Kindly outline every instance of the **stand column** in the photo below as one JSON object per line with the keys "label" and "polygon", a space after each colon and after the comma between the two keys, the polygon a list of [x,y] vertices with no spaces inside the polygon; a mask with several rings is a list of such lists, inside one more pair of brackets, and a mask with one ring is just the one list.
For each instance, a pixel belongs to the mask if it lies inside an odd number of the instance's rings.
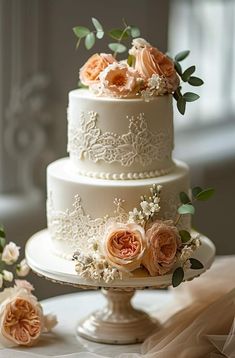
{"label": "stand column", "polygon": [[143,342],[151,333],[159,329],[160,324],[146,313],[140,310],[135,309],[131,304],[131,300],[135,292],[134,290],[126,291],[127,290],[107,289],[102,289],[102,292],[107,300],[107,305],[102,309],[95,312],[79,324],[77,331],[78,335],[89,340],[102,343],[113,344],[131,344]]}

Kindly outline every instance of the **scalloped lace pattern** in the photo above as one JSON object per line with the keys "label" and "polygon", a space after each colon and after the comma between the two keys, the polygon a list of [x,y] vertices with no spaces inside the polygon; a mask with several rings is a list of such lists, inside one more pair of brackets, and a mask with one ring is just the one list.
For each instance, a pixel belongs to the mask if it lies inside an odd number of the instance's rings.
{"label": "scalloped lace pattern", "polygon": [[149,165],[154,161],[162,161],[168,158],[173,148],[170,133],[164,131],[153,133],[149,130],[143,112],[136,116],[126,117],[129,121],[129,129],[127,133],[121,135],[111,132],[102,132],[97,126],[98,113],[91,111],[86,115],[82,112],[80,120],[80,126],[76,127],[71,124],[69,110],[68,111],[68,152],[81,159],[88,159],[93,162],[101,160],[107,163],[119,162],[123,167],[129,167],[135,163],[140,164],[143,168]]}
{"label": "scalloped lace pattern", "polygon": [[81,203],[81,198],[79,195],[75,195],[74,202],[71,210],[61,211],[55,210],[52,199],[50,194],[47,201],[47,212],[48,228],[52,239],[66,241],[66,243],[73,251],[80,250],[84,253],[88,252],[89,248],[89,240],[95,238],[102,240],[106,226],[113,221],[126,222],[128,218],[128,215],[121,205],[122,201],[115,198],[114,205],[116,202],[116,211],[114,208],[114,216],[112,217],[107,215],[103,217],[93,219],[90,215],[85,213]]}
{"label": "scalloped lace pattern", "polygon": [[[107,215],[100,218],[93,218],[88,214],[86,214],[82,206],[80,195],[75,195],[71,211],[68,209],[64,211],[55,210],[50,192],[47,202],[47,215],[49,232],[52,239],[66,242],[71,251],[81,250],[84,254],[90,251],[89,240],[95,238],[101,241],[103,237],[106,228],[109,223],[114,221],[123,223],[128,221],[129,216],[123,207],[124,200],[118,199],[114,199],[114,215],[112,216]],[[176,214],[179,202],[175,193],[172,193],[168,195],[167,204],[168,210],[160,213],[161,220],[174,219]],[[190,229],[190,220],[188,215],[184,215],[177,226],[179,230],[187,228]],[[57,250],[57,255],[64,257],[70,257],[62,252],[60,254]]]}

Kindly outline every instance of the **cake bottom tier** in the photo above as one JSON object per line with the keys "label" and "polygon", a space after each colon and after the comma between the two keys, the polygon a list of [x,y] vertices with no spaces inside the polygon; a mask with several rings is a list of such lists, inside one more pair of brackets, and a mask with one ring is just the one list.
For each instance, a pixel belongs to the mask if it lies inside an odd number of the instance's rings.
{"label": "cake bottom tier", "polygon": [[[155,178],[136,180],[106,180],[89,178],[77,175],[72,169],[69,158],[65,158],[54,162],[49,165],[47,171],[47,188],[48,192],[47,211],[48,226],[53,250],[57,255],[70,259],[74,252],[78,250],[85,254],[89,253],[90,249],[91,241],[94,237],[101,240],[103,236],[108,223],[112,221],[121,222],[127,221],[129,213],[135,208],[139,209],[141,196],[149,197],[151,188],[155,185],[161,185],[160,210],[156,216],[160,219],[170,219],[175,220],[177,216],[177,208],[179,204],[179,193],[182,191],[188,192],[189,188],[189,171],[188,167],[185,163],[177,161],[174,171],[167,175]],[[186,214],[179,222],[180,228],[190,229],[190,218]]]}

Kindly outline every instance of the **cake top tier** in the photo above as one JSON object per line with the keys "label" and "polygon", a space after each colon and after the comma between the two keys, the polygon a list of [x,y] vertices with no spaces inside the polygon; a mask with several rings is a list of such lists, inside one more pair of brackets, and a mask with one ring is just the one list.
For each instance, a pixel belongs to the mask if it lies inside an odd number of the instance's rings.
{"label": "cake top tier", "polygon": [[[176,99],[178,109],[184,114],[186,101],[192,101],[198,98],[196,94],[189,92],[182,94],[181,87],[181,82],[188,82],[193,85],[203,84],[201,80],[192,76],[195,70],[195,65],[183,71],[179,62],[188,57],[189,51],[182,52],[173,59],[140,37],[140,32],[137,28],[124,24],[124,29],[113,29],[106,34],[116,41],[109,44],[109,53],[96,53],[90,56],[79,72],[81,86],[85,88],[69,92],[68,121],[68,152],[75,169],[80,174],[96,178],[120,180],[121,179],[134,179],[147,178],[165,175],[174,169],[174,164],[172,160],[173,140],[173,119],[172,98]],[[78,46],[84,38],[85,45],[88,50],[92,48],[96,39],[101,39],[105,33],[99,21],[93,18],[92,21],[95,31],[81,26],[74,28],[74,32],[78,38]],[[119,59],[118,56],[126,51],[128,52],[124,59]],[[129,41],[129,49],[122,41]]]}
{"label": "cake top tier", "polygon": [[173,146],[173,122],[172,95],[155,97],[149,103],[141,98],[128,99],[108,97],[99,97],[94,95],[87,89],[80,89],[69,92],[68,123],[68,152],[76,170],[81,174],[91,177],[109,179],[136,179],[153,177],[165,174],[171,171],[174,166],[171,157]]}
{"label": "cake top tier", "polygon": [[[202,80],[194,76],[195,66],[191,66],[187,69],[183,70],[180,63],[189,55],[189,51],[185,51],[181,52],[173,58],[164,53],[144,39],[140,37],[140,30],[136,27],[128,25],[124,20],[122,29],[113,29],[106,32],[100,22],[96,19],[92,17],[92,29],[82,26],[77,26],[73,30],[78,39],[77,48],[84,39],[85,47],[89,50],[92,48],[96,40],[100,40],[106,35],[112,38],[112,42],[108,44],[109,50],[105,53],[96,53],[91,55],[79,70],[80,85],[89,89],[95,96],[100,97],[125,99],[136,98],[142,98],[148,102],[155,97],[172,94],[177,103],[178,110],[184,115],[186,102],[192,102],[199,98],[197,94],[190,92],[182,93],[181,82],[187,82],[191,85],[195,86],[199,86],[203,84]],[[127,52],[126,57],[121,54]],[[117,58],[121,55],[122,59]]]}

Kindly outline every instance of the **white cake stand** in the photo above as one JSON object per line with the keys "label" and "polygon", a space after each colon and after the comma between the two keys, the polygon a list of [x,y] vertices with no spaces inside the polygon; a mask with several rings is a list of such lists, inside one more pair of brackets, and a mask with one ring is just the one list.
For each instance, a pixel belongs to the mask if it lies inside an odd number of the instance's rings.
{"label": "white cake stand", "polygon": [[[136,289],[159,288],[163,288],[171,286],[172,276],[171,274],[155,277],[149,277],[146,271],[140,269],[136,271],[133,277],[123,280],[116,280],[110,283],[92,281],[81,278],[75,271],[75,263],[57,256],[50,249],[50,240],[48,230],[43,230],[31,237],[26,244],[26,258],[29,265],[34,272],[39,275],[54,282],[70,285],[84,289],[101,289],[107,300],[107,305],[102,309],[93,313],[79,324],[77,330],[78,335],[82,337],[96,342],[112,344],[128,344],[141,342],[154,331],[160,328],[159,322],[148,315],[143,311],[135,309],[130,302]],[[193,257],[201,261],[204,265],[203,269],[197,270],[188,270],[185,274],[185,281],[193,279],[209,269],[213,261],[215,254],[215,246],[207,237],[200,235],[202,244]]]}

